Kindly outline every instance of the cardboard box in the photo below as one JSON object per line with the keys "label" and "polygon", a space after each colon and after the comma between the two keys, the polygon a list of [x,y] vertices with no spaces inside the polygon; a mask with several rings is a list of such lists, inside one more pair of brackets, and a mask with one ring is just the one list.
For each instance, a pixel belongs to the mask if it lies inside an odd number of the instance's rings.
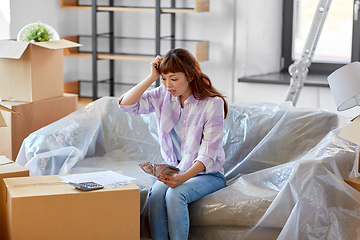
{"label": "cardboard box", "polygon": [[[340,137],[345,139],[358,145],[360,145],[360,137],[359,133],[360,127],[360,115],[358,115],[350,121],[350,122],[347,126],[342,129],[338,135]],[[360,173],[360,163],[359,166],[358,170]]]}
{"label": "cardboard box", "polygon": [[3,100],[11,100],[27,102],[33,102],[62,96],[64,92],[63,71],[63,49],[66,48],[82,46],[80,44],[65,40],[43,42],[33,43],[9,40],[2,40],[0,44],[0,98]]}
{"label": "cardboard box", "polygon": [[127,240],[140,239],[140,191],[136,184],[133,183],[115,188],[107,188],[86,192],[79,190],[64,182],[57,175],[50,175],[46,176],[42,176],[19,178],[11,178],[3,179],[7,188],[7,200],[6,204],[7,218],[7,230],[12,240],[35,239],[39,240],[46,239],[58,240],[84,239],[89,240],[110,239],[125,239]]}
{"label": "cardboard box", "polygon": [[62,97],[55,98],[34,102],[2,102],[3,105],[22,114],[23,115],[12,114],[9,112],[2,112],[8,127],[0,127],[0,155],[3,155],[10,159],[15,161],[23,140],[31,133],[47,125],[60,119],[77,110],[78,106],[78,96],[74,94],[63,94]]}
{"label": "cardboard box", "polygon": [[360,191],[360,177],[357,177],[353,178],[345,179],[344,181],[358,191]]}
{"label": "cardboard box", "polygon": [[4,178],[21,177],[25,177],[29,176],[29,170],[18,164],[8,159],[3,156],[0,156],[0,239],[6,239],[5,232],[6,232],[5,227],[6,218],[5,215],[6,193],[6,188],[5,184],[3,180]]}

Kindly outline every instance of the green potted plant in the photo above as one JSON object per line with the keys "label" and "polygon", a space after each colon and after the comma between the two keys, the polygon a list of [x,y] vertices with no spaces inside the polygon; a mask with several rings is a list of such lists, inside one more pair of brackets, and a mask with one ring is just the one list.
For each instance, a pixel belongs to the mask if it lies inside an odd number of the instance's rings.
{"label": "green potted plant", "polygon": [[25,29],[24,28],[21,35],[21,39],[22,41],[31,42],[40,42],[49,41],[53,38],[53,34],[47,27],[47,25],[43,24],[39,21],[39,22],[32,24],[28,25]]}

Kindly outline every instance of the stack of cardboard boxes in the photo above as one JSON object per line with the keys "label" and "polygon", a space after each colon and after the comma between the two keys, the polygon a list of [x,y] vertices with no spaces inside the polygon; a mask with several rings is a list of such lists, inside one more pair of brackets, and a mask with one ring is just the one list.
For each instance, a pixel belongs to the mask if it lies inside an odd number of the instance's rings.
{"label": "stack of cardboard boxes", "polygon": [[80,45],[64,40],[39,43],[30,43],[5,40],[0,42],[0,96],[2,100],[0,107],[0,138],[0,239],[35,239],[39,240],[44,239],[140,239],[140,190],[134,183],[116,188],[108,188],[87,192],[83,192],[65,183],[57,176],[29,176],[29,171],[15,162],[19,150],[24,139],[31,133],[69,114],[77,109],[77,95],[71,94],[64,94],[63,71],[63,49]]}
{"label": "stack of cardboard boxes", "polygon": [[80,46],[79,44],[64,40],[35,43],[24,42],[9,40],[0,41],[0,94],[2,109],[8,108],[22,114],[13,114],[10,112],[2,111],[4,120],[0,115],[0,155],[3,155],[12,160],[15,161],[23,140],[31,133],[69,114],[77,109],[77,95],[71,94],[64,94],[63,65],[63,49]]}

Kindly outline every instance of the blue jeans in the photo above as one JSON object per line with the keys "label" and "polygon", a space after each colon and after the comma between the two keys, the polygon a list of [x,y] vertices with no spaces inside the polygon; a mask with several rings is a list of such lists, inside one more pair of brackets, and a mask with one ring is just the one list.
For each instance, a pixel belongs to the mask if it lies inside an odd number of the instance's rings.
{"label": "blue jeans", "polygon": [[190,179],[184,183],[174,188],[170,188],[160,181],[156,181],[152,188],[150,189],[148,197],[149,205],[149,215],[151,235],[153,240],[162,240],[166,239],[179,240],[183,240],[188,239],[189,228],[190,223],[189,219],[188,204],[204,196],[214,192],[226,186],[226,182],[222,173],[217,172],[213,174],[200,174]]}

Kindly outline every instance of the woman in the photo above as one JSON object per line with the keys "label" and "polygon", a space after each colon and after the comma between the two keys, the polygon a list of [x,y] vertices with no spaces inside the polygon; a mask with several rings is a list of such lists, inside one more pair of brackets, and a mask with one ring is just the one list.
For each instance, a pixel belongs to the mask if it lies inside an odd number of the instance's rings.
{"label": "woman", "polygon": [[[157,119],[159,138],[162,156],[168,164],[179,168],[180,172],[172,176],[162,175],[157,180],[149,192],[149,214],[151,235],[153,240],[170,238],[183,240],[188,238],[190,220],[189,222],[188,204],[206,195],[216,191],[226,186],[226,182],[221,171],[225,158],[224,150],[220,144],[223,132],[224,119],[227,113],[227,103],[223,96],[213,87],[208,77],[201,70],[199,64],[189,51],[183,49],[172,49],[163,57],[157,56],[151,63],[151,74],[144,80],[122,96],[119,100],[119,105],[122,110],[136,114],[143,114],[155,112]],[[149,86],[159,78],[160,75],[162,79],[162,85],[150,91],[146,91]]]}

